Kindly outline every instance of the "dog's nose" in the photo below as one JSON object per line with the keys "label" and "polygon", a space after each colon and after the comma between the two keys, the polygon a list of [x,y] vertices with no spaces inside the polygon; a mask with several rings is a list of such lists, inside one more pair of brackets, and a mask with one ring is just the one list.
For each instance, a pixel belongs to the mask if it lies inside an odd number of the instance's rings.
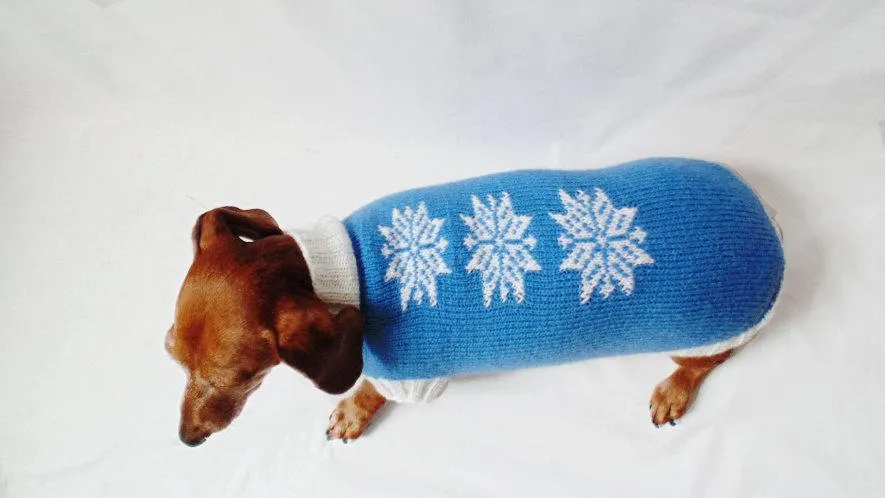
{"label": "dog's nose", "polygon": [[190,447],[196,447],[205,442],[208,436],[200,434],[188,434],[187,431],[182,428],[179,432],[179,437],[182,442],[186,445]]}
{"label": "dog's nose", "polygon": [[202,437],[198,439],[191,439],[181,438],[182,442],[186,445],[190,447],[195,447],[200,445],[201,444],[206,441],[207,437]]}

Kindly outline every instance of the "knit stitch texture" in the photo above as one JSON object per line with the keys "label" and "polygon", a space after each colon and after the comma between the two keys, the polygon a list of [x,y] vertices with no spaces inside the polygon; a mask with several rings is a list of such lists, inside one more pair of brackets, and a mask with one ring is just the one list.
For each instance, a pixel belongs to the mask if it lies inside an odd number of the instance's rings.
{"label": "knit stitch texture", "polygon": [[728,340],[750,329],[763,320],[779,293],[784,271],[783,253],[779,238],[760,200],[738,176],[720,165],[697,160],[670,158],[642,160],[602,169],[581,171],[535,170],[509,172],[401,192],[368,204],[343,221],[352,242],[360,280],[361,308],[365,316],[364,375],[380,379],[426,379],[562,363],[604,356],[679,350]]}

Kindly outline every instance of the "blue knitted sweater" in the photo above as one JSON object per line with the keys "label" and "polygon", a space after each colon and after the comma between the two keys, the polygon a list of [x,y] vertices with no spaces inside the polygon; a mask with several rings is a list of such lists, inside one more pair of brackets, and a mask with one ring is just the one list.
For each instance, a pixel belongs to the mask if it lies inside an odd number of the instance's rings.
{"label": "blue knitted sweater", "polygon": [[748,186],[730,170],[712,163],[685,159],[648,159],[603,169],[582,171],[536,170],[501,173],[398,193],[371,203],[342,221],[352,241],[360,280],[361,308],[365,316],[364,374],[377,379],[424,379],[555,364],[603,356],[679,350],[732,339],[759,324],[773,306],[782,282],[784,259],[779,237],[760,200]]}

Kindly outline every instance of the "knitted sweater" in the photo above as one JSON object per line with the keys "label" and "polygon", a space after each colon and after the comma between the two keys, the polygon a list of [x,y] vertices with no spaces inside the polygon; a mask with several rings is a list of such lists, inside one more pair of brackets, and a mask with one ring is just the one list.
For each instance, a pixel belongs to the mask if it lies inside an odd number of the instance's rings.
{"label": "knitted sweater", "polygon": [[[501,173],[398,193],[370,203],[330,229],[340,237],[345,229],[352,245],[353,257],[310,257],[315,288],[330,289],[317,281],[316,268],[358,276],[346,293],[350,298],[324,296],[332,302],[356,304],[356,297],[365,316],[364,374],[375,379],[427,379],[561,363],[604,356],[683,350],[715,344],[737,345],[750,337],[770,313],[781,286],[785,266],[779,235],[759,198],[736,174],[718,164],[686,159],[648,159],[603,169],[580,171],[538,170]],[[316,246],[301,233],[301,245]]]}

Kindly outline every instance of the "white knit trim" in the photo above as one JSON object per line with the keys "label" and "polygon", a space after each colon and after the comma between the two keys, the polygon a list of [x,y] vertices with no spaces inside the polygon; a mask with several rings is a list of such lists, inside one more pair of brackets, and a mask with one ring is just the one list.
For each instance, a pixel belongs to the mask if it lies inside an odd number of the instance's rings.
{"label": "white knit trim", "polygon": [[[744,332],[727,340],[701,346],[674,351],[666,352],[668,356],[696,357],[711,356],[725,351],[742,347],[753,338],[770,322],[774,315],[776,307],[782,295],[783,280],[781,286],[770,309],[766,312],[761,321]],[[763,206],[776,233],[779,241],[783,242],[782,230],[775,218],[777,213],[775,209],[769,205],[747,180],[731,167],[723,164],[718,164],[729,170],[751,189]]]}
{"label": "white knit trim", "polygon": [[429,402],[439,397],[448,386],[448,378],[443,378],[412,380],[398,380],[377,379],[366,377],[380,394],[388,400],[401,403],[410,403]]}
{"label": "white knit trim", "polygon": [[318,221],[314,228],[309,230],[290,230],[289,232],[296,241],[307,263],[314,291],[319,298],[328,305],[335,306],[347,305],[360,307],[360,289],[357,263],[350,238],[344,226],[337,218],[325,217]]}

